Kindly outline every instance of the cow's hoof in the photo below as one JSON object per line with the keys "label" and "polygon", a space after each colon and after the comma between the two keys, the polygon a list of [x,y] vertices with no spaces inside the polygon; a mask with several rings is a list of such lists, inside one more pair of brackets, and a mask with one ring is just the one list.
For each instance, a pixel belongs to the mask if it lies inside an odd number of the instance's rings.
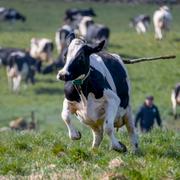
{"label": "cow's hoof", "polygon": [[119,146],[118,147],[116,146],[112,146],[112,149],[118,152],[123,153],[127,152],[127,150],[126,146],[119,141]]}
{"label": "cow's hoof", "polygon": [[73,140],[77,140],[81,139],[81,133],[78,131],[76,131],[75,134],[74,134],[69,137]]}

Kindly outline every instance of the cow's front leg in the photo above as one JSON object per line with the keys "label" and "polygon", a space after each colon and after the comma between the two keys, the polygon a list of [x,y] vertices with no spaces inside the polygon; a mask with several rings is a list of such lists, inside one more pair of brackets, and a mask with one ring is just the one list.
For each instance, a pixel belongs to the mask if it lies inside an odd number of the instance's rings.
{"label": "cow's front leg", "polygon": [[6,70],[7,71],[8,85],[10,91],[14,90],[13,89],[13,78],[11,74],[11,70],[8,66]]}
{"label": "cow's front leg", "polygon": [[22,79],[21,75],[17,75],[16,77],[13,77],[13,90],[14,92],[18,92],[20,88],[21,79]]}
{"label": "cow's front leg", "polygon": [[125,145],[118,141],[114,134],[114,123],[117,113],[119,106],[120,101],[116,94],[113,92],[109,90],[108,89],[105,93],[106,100],[107,102],[105,112],[106,110],[106,114],[104,124],[104,131],[107,133],[111,140],[111,148],[117,151],[122,152],[126,152],[127,150],[125,146]]}
{"label": "cow's front leg", "polygon": [[125,123],[130,137],[134,152],[136,152],[138,149],[138,140],[137,135],[136,135],[133,121],[131,108],[130,105],[127,109],[127,113],[126,114],[123,118]]}
{"label": "cow's front leg", "polygon": [[63,109],[61,115],[61,116],[65,123],[68,129],[69,133],[69,137],[73,140],[79,140],[81,137],[81,133],[73,127],[72,123],[71,122],[71,116],[73,112],[71,110],[66,99],[64,99],[63,105]]}
{"label": "cow's front leg", "polygon": [[92,127],[94,128],[92,128],[93,138],[92,148],[94,149],[99,147],[100,143],[102,142],[103,136],[103,126],[100,126],[96,128]]}

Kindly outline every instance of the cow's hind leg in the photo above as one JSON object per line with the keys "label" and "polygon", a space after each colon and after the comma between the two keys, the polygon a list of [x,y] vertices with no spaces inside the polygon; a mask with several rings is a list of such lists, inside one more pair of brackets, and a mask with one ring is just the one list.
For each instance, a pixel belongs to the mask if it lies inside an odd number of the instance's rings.
{"label": "cow's hind leg", "polygon": [[119,106],[120,101],[119,100],[119,99],[115,94],[110,91],[106,91],[106,94],[105,94],[107,101],[106,111],[106,115],[104,125],[104,130],[110,138],[111,140],[111,148],[114,150],[121,152],[126,152],[127,150],[125,146],[125,145],[118,141],[114,134],[114,123]]}
{"label": "cow's hind leg", "polygon": [[131,141],[133,148],[134,151],[136,152],[138,149],[138,140],[137,135],[136,135],[133,121],[131,107],[128,107],[127,112],[124,116],[123,119],[126,125]]}
{"label": "cow's hind leg", "polygon": [[73,140],[79,140],[81,137],[81,133],[74,128],[71,122],[71,117],[72,113],[70,108],[66,99],[64,99],[63,105],[63,109],[61,115],[61,116],[65,123],[68,129],[69,133],[69,137]]}

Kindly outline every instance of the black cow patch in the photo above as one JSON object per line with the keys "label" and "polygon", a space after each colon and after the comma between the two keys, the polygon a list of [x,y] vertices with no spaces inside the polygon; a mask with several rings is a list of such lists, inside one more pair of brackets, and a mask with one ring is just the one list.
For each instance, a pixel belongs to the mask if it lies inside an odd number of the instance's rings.
{"label": "black cow patch", "polygon": [[115,86],[116,86],[117,94],[121,101],[120,106],[124,108],[126,108],[128,106],[129,102],[128,85],[126,80],[127,76],[125,69],[123,67],[117,59],[111,55],[104,52],[97,53],[102,59],[110,73],[113,79]]}

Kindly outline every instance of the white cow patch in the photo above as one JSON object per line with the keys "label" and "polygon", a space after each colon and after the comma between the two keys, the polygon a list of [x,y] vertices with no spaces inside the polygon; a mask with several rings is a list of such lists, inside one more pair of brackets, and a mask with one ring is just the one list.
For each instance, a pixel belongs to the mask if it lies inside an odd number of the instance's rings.
{"label": "white cow patch", "polygon": [[114,92],[116,92],[116,88],[112,77],[109,71],[103,61],[101,57],[96,54],[92,54],[90,57],[90,66],[91,66],[101,73],[104,77],[106,77],[107,80],[111,88]]}
{"label": "white cow patch", "polygon": [[[109,90],[104,90],[104,94],[102,98],[96,99],[93,93],[89,93],[88,97],[87,98],[83,97],[82,98],[80,102],[75,102],[68,101],[70,108],[74,110],[77,117],[81,122],[92,127],[95,126],[95,127],[103,124],[107,111],[107,107],[108,101],[110,101],[112,100],[114,104],[118,107],[118,112],[117,110],[115,121],[111,123],[114,123],[120,120],[121,116],[122,118],[126,112],[124,109],[119,107],[119,102],[119,98],[117,96],[113,91]],[[81,96],[85,96],[82,94],[81,94]],[[108,113],[111,114],[111,112]]]}

